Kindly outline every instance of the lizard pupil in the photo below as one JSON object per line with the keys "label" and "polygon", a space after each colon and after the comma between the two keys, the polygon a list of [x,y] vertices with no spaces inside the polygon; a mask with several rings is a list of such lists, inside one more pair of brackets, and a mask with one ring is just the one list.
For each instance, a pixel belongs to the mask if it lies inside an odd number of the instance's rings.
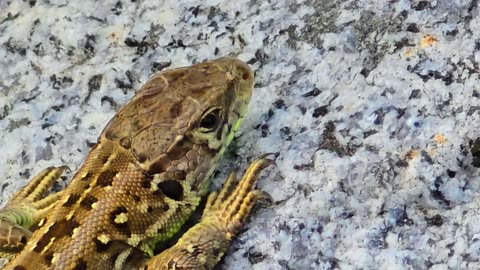
{"label": "lizard pupil", "polygon": [[200,127],[206,132],[210,131],[214,129],[218,126],[219,120],[219,110],[214,110],[203,117],[200,124]]}

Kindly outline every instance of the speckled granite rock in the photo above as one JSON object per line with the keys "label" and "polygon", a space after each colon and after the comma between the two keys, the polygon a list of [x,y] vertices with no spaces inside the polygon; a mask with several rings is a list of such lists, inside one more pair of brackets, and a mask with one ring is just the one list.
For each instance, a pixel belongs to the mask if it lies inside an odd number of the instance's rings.
{"label": "speckled granite rock", "polygon": [[214,187],[220,186],[228,169],[239,163],[244,167],[252,158],[266,152],[278,152],[277,166],[261,179],[258,187],[272,195],[274,202],[258,208],[218,269],[480,269],[480,181],[478,169],[480,165],[480,91],[479,87],[480,25],[478,2],[473,0],[436,0],[348,1],[344,0],[208,1],[60,1],[0,1],[0,172],[3,177],[0,186],[3,202],[32,176],[46,166],[68,164],[73,170],[78,167],[105,124],[114,113],[154,71],[185,65],[230,54],[249,62],[256,69],[257,82],[251,108],[240,135],[223,162]]}

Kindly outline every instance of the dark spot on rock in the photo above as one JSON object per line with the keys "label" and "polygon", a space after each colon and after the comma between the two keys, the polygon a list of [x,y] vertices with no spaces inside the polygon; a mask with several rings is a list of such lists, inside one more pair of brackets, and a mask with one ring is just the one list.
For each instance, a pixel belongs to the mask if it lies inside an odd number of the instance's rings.
{"label": "dark spot on rock", "polygon": [[440,191],[438,187],[434,190],[430,190],[430,194],[432,197],[434,199],[440,203],[448,207],[450,206],[450,202],[449,200],[445,198],[444,194]]}
{"label": "dark spot on rock", "polygon": [[58,112],[58,111],[62,110],[65,106],[65,104],[61,104],[59,105],[55,105],[51,107],[53,110]]}
{"label": "dark spot on rock", "polygon": [[421,152],[422,161],[424,161],[431,165],[435,164],[434,163],[433,160],[430,155],[429,155],[427,151],[423,150]]}
{"label": "dark spot on rock", "polygon": [[133,38],[127,37],[123,42],[129,47],[137,47],[141,46],[141,42]]}
{"label": "dark spot on rock", "polygon": [[197,5],[197,6],[189,8],[189,10],[195,18],[197,17],[201,10],[199,5]]}
{"label": "dark spot on rock", "polygon": [[415,2],[411,5],[411,9],[412,8],[417,11],[421,11],[427,8],[431,8],[431,5],[429,1],[418,1],[420,2]]}
{"label": "dark spot on rock", "polygon": [[375,120],[374,119],[374,124],[377,125],[382,125],[384,120],[384,116],[386,115],[386,111],[383,109],[385,108],[381,108],[376,110],[375,109],[374,114],[378,115],[377,116]]}
{"label": "dark spot on rock", "polygon": [[72,85],[73,84],[73,80],[72,78],[63,76],[64,77],[57,77],[56,74],[54,74],[50,76],[50,80],[52,83],[52,88],[56,90],[58,90],[62,88],[66,88]]}
{"label": "dark spot on rock", "polygon": [[366,138],[379,132],[376,130],[369,130],[365,132],[363,132],[363,137]]}
{"label": "dark spot on rock", "polygon": [[407,108],[396,108],[395,106],[395,110],[396,110],[398,115],[397,116],[396,118],[399,119],[403,116],[405,115],[406,109]]}
{"label": "dark spot on rock", "polygon": [[30,119],[26,118],[23,118],[19,119],[13,119],[15,120],[10,119],[9,122],[8,127],[7,125],[7,130],[10,132],[14,130],[23,126],[27,126],[31,124],[31,123]]}
{"label": "dark spot on rock", "polygon": [[4,106],[0,108],[0,120],[2,120],[7,116],[9,115],[12,107],[7,105],[4,105]]}
{"label": "dark spot on rock", "polygon": [[188,47],[183,43],[183,40],[179,39],[177,40],[172,37],[172,41],[167,44],[166,48],[173,49],[180,48],[184,48]]}
{"label": "dark spot on rock", "polygon": [[415,23],[412,23],[408,25],[406,31],[414,33],[416,33],[420,32],[419,28],[418,27]]}
{"label": "dark spot on rock", "polygon": [[95,146],[96,144],[96,142],[92,142],[88,140],[86,140],[85,143],[88,148],[91,148]]}
{"label": "dark spot on rock", "polygon": [[102,74],[96,74],[90,78],[87,84],[87,87],[88,93],[84,100],[85,103],[88,102],[93,92],[97,91],[101,88],[103,76]]}
{"label": "dark spot on rock", "polygon": [[456,175],[456,171],[454,171],[447,169],[447,174],[450,178],[454,178]]}
{"label": "dark spot on rock", "polygon": [[269,125],[265,123],[266,124],[262,124],[261,127],[261,137],[267,137],[269,133]]}
{"label": "dark spot on rock", "polygon": [[20,172],[19,171],[19,176],[20,176],[26,179],[26,178],[30,178],[31,174],[29,169],[26,169],[24,170]]}
{"label": "dark spot on rock", "polygon": [[[22,56],[25,56],[26,54],[26,49],[23,47],[20,46],[22,45],[20,42],[16,41],[12,38],[9,38],[3,45],[5,46],[8,52],[13,53],[17,53]],[[21,13],[19,11],[16,16],[17,16]],[[6,20],[2,20],[2,22],[4,21]]]}
{"label": "dark spot on rock", "polygon": [[478,138],[474,140],[476,141],[470,140],[469,144],[470,152],[472,156],[472,166],[477,167],[475,168],[480,168],[480,138]]}
{"label": "dark spot on rock", "polygon": [[102,98],[101,96],[101,104],[103,105],[104,103],[108,103],[111,107],[115,109],[119,107],[118,103],[111,97],[107,96],[103,96]]}
{"label": "dark spot on rock", "polygon": [[410,218],[408,216],[406,209],[406,205],[405,205],[402,210],[398,213],[398,215],[396,218],[396,225],[400,226],[411,225],[413,224],[413,220]]}
{"label": "dark spot on rock", "polygon": [[167,62],[153,62],[151,70],[153,72],[157,72],[162,70],[170,66],[171,65],[171,61]]}
{"label": "dark spot on rock", "polygon": [[113,14],[117,16],[121,14],[122,12],[122,10],[123,6],[121,1],[118,1],[115,5],[111,10]]}
{"label": "dark spot on rock", "polygon": [[259,62],[262,64],[259,66],[263,66],[263,65],[269,57],[265,52],[263,49],[257,49],[257,51],[255,53],[255,59]]}
{"label": "dark spot on rock", "polygon": [[126,71],[125,74],[127,78],[127,80],[116,78],[115,77],[114,81],[117,87],[125,91],[123,92],[126,93],[126,91],[132,89],[133,87],[133,80],[134,82],[132,75],[130,71]]}
{"label": "dark spot on rock", "polygon": [[400,50],[405,47],[412,47],[416,45],[411,43],[410,43],[409,39],[405,37],[401,39],[400,40],[395,42],[395,48],[393,52],[396,52]]}
{"label": "dark spot on rock", "polygon": [[412,91],[409,97],[409,101],[411,99],[416,99],[421,97],[420,89],[416,89],[412,90]]}
{"label": "dark spot on rock", "polygon": [[459,29],[453,29],[455,30],[448,31],[447,30],[445,34],[448,36],[452,36],[453,37],[457,35],[459,31],[457,30]]}
{"label": "dark spot on rock", "polygon": [[95,49],[96,39],[94,35],[87,34],[85,37],[86,39],[84,47],[84,52],[91,57],[92,56],[95,54]]}
{"label": "dark spot on rock", "polygon": [[34,55],[41,56],[45,55],[45,50],[42,43],[41,42],[37,44],[36,44],[33,49],[32,51],[36,54]]}
{"label": "dark spot on rock", "polygon": [[451,257],[455,254],[455,250],[453,248],[456,242],[452,242],[448,244],[444,247],[447,247],[449,249],[449,253],[447,254],[450,258]]}
{"label": "dark spot on rock", "polygon": [[267,113],[267,117],[266,121],[270,120],[271,118],[272,117],[273,117],[275,113],[274,112],[272,109],[269,109]]}
{"label": "dark spot on rock", "polygon": [[471,106],[467,113],[468,116],[470,116],[474,114],[475,112],[480,111],[480,106]]}
{"label": "dark spot on rock", "polygon": [[21,56],[25,56],[26,54],[26,49],[24,48],[20,48],[18,51],[19,55]]}
{"label": "dark spot on rock", "polygon": [[307,111],[307,108],[305,106],[301,105],[297,105],[297,107],[300,111],[302,115],[305,115]]}
{"label": "dark spot on rock", "polygon": [[323,105],[325,106],[322,106],[315,108],[312,114],[312,117],[317,118],[321,116],[325,116],[328,112],[328,105]]}
{"label": "dark spot on rock", "polygon": [[453,77],[453,73],[449,71],[448,71],[444,77],[443,75],[442,81],[444,81],[444,84],[448,86],[449,85],[451,85],[454,81]]}
{"label": "dark spot on rock", "polygon": [[355,153],[359,146],[353,145],[349,143],[347,146],[341,145],[335,136],[335,129],[336,129],[335,125],[331,120],[325,124],[325,128],[322,134],[322,140],[319,146],[319,150],[320,149],[328,150],[336,153],[340,157],[347,156],[351,156]]}
{"label": "dark spot on rock", "polygon": [[349,219],[353,217],[354,215],[354,213],[350,211],[345,211],[340,214],[340,218],[345,219]]}
{"label": "dark spot on rock", "polygon": [[302,95],[302,97],[315,97],[319,95],[322,91],[321,92],[318,88],[314,88],[314,89]]}
{"label": "dark spot on rock", "polygon": [[360,74],[364,76],[366,78],[367,78],[370,72],[371,71],[365,68],[361,68],[363,69],[360,71]]}
{"label": "dark spot on rock", "polygon": [[291,141],[292,139],[291,131],[290,127],[285,126],[280,129],[280,137],[285,140],[287,141]]}
{"label": "dark spot on rock", "polygon": [[34,87],[33,89],[26,93],[25,92],[21,93],[23,97],[22,96],[21,101],[28,103],[33,100],[38,96],[39,96],[40,92],[37,90],[39,89],[38,87]]}
{"label": "dark spot on rock", "polygon": [[252,265],[262,262],[267,256],[260,252],[254,250],[255,247],[251,246],[248,251],[243,254],[243,257],[246,257]]}
{"label": "dark spot on rock", "polygon": [[434,182],[434,185],[437,190],[443,183],[444,183],[442,179],[443,178],[437,177]]}
{"label": "dark spot on rock", "polygon": [[311,162],[303,164],[295,164],[293,167],[295,170],[304,171],[312,170],[314,167],[314,163],[312,160]]}
{"label": "dark spot on rock", "polygon": [[443,225],[443,219],[441,215],[437,214],[431,217],[425,217],[425,220],[429,226],[434,226],[438,227],[442,225]]}
{"label": "dark spot on rock", "polygon": [[285,109],[286,107],[285,103],[283,99],[278,99],[274,102],[273,103],[274,107],[277,109]]}
{"label": "dark spot on rock", "polygon": [[[440,71],[434,70],[425,70],[421,64],[422,63],[419,63],[414,66],[415,67],[407,66],[407,70],[415,74],[421,78],[424,82],[426,82],[432,79],[439,79],[443,81],[445,85],[449,85],[453,83],[454,81],[454,76],[452,70],[445,71],[443,75]],[[454,64],[452,64],[454,69],[460,69]],[[464,69],[463,66],[462,69]]]}
{"label": "dark spot on rock", "polygon": [[252,58],[246,62],[247,64],[252,65],[256,63],[257,61],[257,59],[256,58]]}

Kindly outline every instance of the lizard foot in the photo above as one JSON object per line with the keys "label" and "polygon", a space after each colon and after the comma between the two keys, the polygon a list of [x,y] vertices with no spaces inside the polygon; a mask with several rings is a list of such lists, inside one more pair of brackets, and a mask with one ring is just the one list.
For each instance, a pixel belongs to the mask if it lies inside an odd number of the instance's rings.
{"label": "lizard foot", "polygon": [[175,245],[150,259],[144,269],[180,270],[193,269],[205,270],[213,268],[227,250],[231,240],[238,232],[249,215],[252,208],[257,200],[263,196],[262,192],[254,189],[255,183],[261,171],[271,164],[274,161],[265,157],[269,155],[264,155],[253,162],[247,169],[245,173],[237,185],[235,185],[237,178],[236,173],[232,172],[229,176],[220,192],[214,192],[209,195],[201,221],[186,232],[178,241]]}
{"label": "lizard foot", "polygon": [[50,167],[43,170],[37,175],[25,186],[13,195],[4,208],[0,210],[0,258],[10,258],[15,256],[15,254],[22,250],[32,233],[29,229],[48,213],[60,196],[62,192],[58,192],[51,195],[45,196],[47,192],[53,184],[61,175],[66,168],[65,165],[61,167]]}

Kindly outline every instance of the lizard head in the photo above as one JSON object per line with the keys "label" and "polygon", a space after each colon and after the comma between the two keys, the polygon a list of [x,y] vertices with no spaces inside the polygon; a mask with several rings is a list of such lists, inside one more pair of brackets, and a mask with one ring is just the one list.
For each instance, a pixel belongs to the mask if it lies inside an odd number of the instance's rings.
{"label": "lizard head", "polygon": [[187,180],[195,187],[201,188],[213,170],[215,164],[234,136],[246,112],[251,97],[254,81],[254,74],[247,64],[235,58],[224,57],[218,59],[186,67],[163,71],[152,76],[135,95],[117,114],[109,123],[102,133],[99,143],[103,140],[116,141],[124,148],[129,149],[138,162],[140,168],[146,173],[152,175],[160,174],[167,178],[173,178],[177,180]]}

